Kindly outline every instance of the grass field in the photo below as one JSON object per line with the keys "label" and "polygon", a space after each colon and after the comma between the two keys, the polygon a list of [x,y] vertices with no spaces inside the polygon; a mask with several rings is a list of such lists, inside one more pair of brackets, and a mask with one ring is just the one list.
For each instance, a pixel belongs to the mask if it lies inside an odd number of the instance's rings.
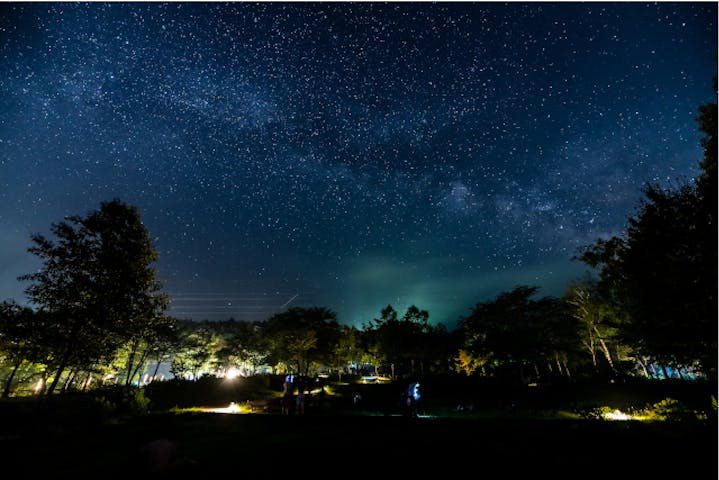
{"label": "grass field", "polygon": [[[346,394],[324,404],[310,403],[305,415],[281,415],[275,408],[254,413],[210,413],[239,411],[227,408],[227,398],[239,399],[236,392],[215,389],[214,404],[201,407],[158,409],[146,414],[102,417],[87,399],[71,402],[59,395],[58,400],[0,401],[0,463],[6,478],[130,478],[267,479],[309,478],[322,479],[515,479],[533,478],[672,479],[689,480],[718,477],[717,418],[683,418],[678,421],[610,421],[567,414],[561,407],[585,405],[590,397],[602,405],[627,406],[629,401],[624,391],[602,390],[604,397],[585,387],[578,391],[531,390],[518,398],[519,407],[512,411],[504,407],[505,394],[491,398],[488,391],[474,397],[479,409],[457,411],[455,395],[439,401],[440,389],[428,384],[428,396],[435,399],[416,417],[407,416],[393,403],[395,388],[365,387],[362,406],[353,405]],[[633,403],[642,404],[671,395],[690,405],[692,396],[702,399],[706,395],[686,395],[662,387],[662,392],[632,390]],[[168,463],[162,464],[162,453],[172,453]],[[248,412],[244,403],[237,402],[241,412]]]}
{"label": "grass field", "polygon": [[[540,475],[545,478],[717,478],[717,431],[715,422],[657,423],[577,420],[418,418],[395,416],[329,415],[304,415],[183,413],[179,414],[153,414],[113,424],[35,428],[0,439],[3,469],[19,472],[6,478],[102,478],[118,476],[125,478],[229,478],[255,479],[312,478],[494,478],[523,478],[527,475]],[[163,472],[153,472],[144,450],[153,440],[167,439],[176,450],[173,464]]]}

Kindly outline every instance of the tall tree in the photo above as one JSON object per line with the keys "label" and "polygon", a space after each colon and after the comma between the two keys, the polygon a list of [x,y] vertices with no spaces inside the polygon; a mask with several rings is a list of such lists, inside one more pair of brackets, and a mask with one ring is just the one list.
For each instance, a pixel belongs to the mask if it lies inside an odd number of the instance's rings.
{"label": "tall tree", "polygon": [[178,324],[180,328],[178,341],[174,349],[174,354],[170,366],[170,371],[174,376],[194,380],[198,379],[205,375],[217,373],[218,367],[217,354],[222,347],[222,339],[213,323],[209,321],[197,322],[190,320],[184,320]]}
{"label": "tall tree", "polygon": [[356,365],[359,361],[361,357],[361,333],[356,327],[347,325],[340,325],[340,332],[339,339],[333,353],[330,367],[336,368],[339,381],[342,382],[342,376],[346,369],[350,365]]}
{"label": "tall tree", "polygon": [[570,372],[568,365],[577,342],[575,329],[571,328],[571,319],[560,301],[552,297],[546,297],[535,300],[531,298],[538,292],[538,287],[519,285],[510,291],[501,293],[494,300],[477,304],[469,316],[461,319],[459,326],[465,341],[459,360],[466,372],[481,365],[487,374],[518,380],[525,384],[530,377],[538,376],[544,369],[562,376],[568,376]]}
{"label": "tall tree", "polygon": [[151,266],[158,257],[137,209],[116,199],[102,203],[99,210],[91,212],[85,217],[73,216],[52,225],[51,230],[56,239],[49,239],[40,234],[32,235],[29,252],[39,257],[43,265],[37,272],[21,276],[20,280],[31,282],[25,291],[30,301],[49,314],[52,320],[48,328],[52,334],[51,354],[55,369],[52,383],[46,393],[52,393],[66,368],[73,366],[83,367],[104,358],[109,358],[122,343],[136,339],[145,334],[143,326],[158,318],[167,305],[167,297],[160,292],[161,285],[155,278],[155,271]]}
{"label": "tall tree", "polygon": [[702,173],[694,182],[681,184],[673,188],[665,188],[655,184],[647,185],[636,215],[629,218],[626,234],[584,247],[579,258],[599,271],[602,286],[625,312],[627,319],[620,332],[625,342],[633,346],[640,355],[652,357],[663,365],[675,367],[695,366],[711,378],[716,378],[717,356],[717,240],[716,217],[717,202],[716,177],[716,102],[700,106],[699,124],[703,137],[704,157],[700,164]]}
{"label": "tall tree", "polygon": [[223,348],[218,354],[219,357],[224,357],[227,367],[238,367],[245,374],[254,374],[257,368],[266,362],[267,358],[267,343],[261,334],[261,322],[253,322],[239,321],[233,323],[231,330]]}
{"label": "tall tree", "polygon": [[271,357],[278,363],[283,363],[294,372],[305,375],[309,373],[310,364],[319,362],[330,365],[340,337],[340,327],[334,311],[323,307],[294,307],[274,315],[264,322],[262,329],[262,333],[271,346],[272,352]]}
{"label": "tall tree", "polygon": [[564,300],[570,307],[570,315],[577,320],[579,336],[582,346],[591,358],[591,363],[595,370],[600,370],[600,364],[598,358],[604,360],[611,371],[615,371],[615,357],[609,349],[617,334],[616,322],[613,321],[612,310],[608,305],[602,302],[598,295],[596,285],[588,280],[583,282],[573,282],[565,293]]}
{"label": "tall tree", "polygon": [[421,310],[414,305],[409,306],[403,317],[399,317],[396,311],[390,304],[381,310],[381,316],[363,326],[366,342],[365,349],[379,354],[379,361],[388,364],[393,378],[400,374],[413,373],[418,362],[423,369],[426,353],[426,338],[433,329],[428,320],[430,314],[425,310]]}

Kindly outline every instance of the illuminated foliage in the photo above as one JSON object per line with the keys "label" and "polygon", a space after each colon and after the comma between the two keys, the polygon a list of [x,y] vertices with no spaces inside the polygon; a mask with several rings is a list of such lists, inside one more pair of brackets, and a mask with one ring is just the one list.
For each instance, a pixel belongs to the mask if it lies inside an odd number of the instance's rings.
{"label": "illuminated foliage", "polygon": [[473,357],[469,351],[465,349],[459,349],[457,356],[455,358],[455,368],[457,372],[467,375],[471,375],[483,367],[486,362],[486,360]]}
{"label": "illuminated foliage", "polygon": [[37,233],[31,237],[32,245],[27,250],[41,260],[42,266],[37,272],[21,276],[20,279],[31,282],[25,291],[31,302],[48,315],[48,321],[43,338],[50,353],[49,363],[54,369],[53,380],[46,393],[52,393],[67,367],[86,368],[111,357],[120,345],[144,338],[167,306],[167,297],[159,291],[161,287],[155,276],[155,272],[151,265],[158,257],[137,209],[116,199],[102,204],[100,208],[84,217],[72,216],[61,222],[53,224],[51,228],[55,241]]}

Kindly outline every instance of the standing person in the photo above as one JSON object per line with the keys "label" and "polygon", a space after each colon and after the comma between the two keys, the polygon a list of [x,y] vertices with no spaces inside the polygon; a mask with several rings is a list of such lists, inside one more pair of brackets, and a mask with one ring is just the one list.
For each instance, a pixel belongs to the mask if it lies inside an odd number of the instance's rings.
{"label": "standing person", "polygon": [[296,400],[296,413],[297,413],[301,415],[305,413],[305,391],[301,388],[300,388],[297,395]]}
{"label": "standing person", "polygon": [[417,417],[417,405],[421,397],[419,389],[419,382],[410,383],[410,384],[406,392],[406,407],[405,414],[410,417]]}
{"label": "standing person", "polygon": [[289,415],[293,406],[293,375],[287,375],[283,384],[283,394],[281,402],[282,412],[283,415]]}
{"label": "standing person", "polygon": [[306,379],[302,376],[300,376],[298,382],[298,390],[296,400],[296,414],[304,414],[305,408],[306,395],[305,391],[306,383]]}

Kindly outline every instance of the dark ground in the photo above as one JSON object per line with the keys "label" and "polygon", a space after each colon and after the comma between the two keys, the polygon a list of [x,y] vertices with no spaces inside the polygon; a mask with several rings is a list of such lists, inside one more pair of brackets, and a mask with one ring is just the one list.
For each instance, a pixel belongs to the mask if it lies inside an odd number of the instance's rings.
{"label": "dark ground", "polygon": [[[257,386],[248,379],[234,385],[214,378],[193,382],[161,382],[145,391],[153,407],[148,414],[107,415],[93,396],[64,394],[47,398],[0,400],[0,479],[108,478],[276,479],[323,479],[402,480],[463,478],[469,480],[542,478],[551,479],[664,480],[718,479],[717,419],[716,408],[708,399],[715,398],[716,384],[693,382],[656,382],[554,385],[506,390],[492,385],[456,385],[457,379],[428,378],[423,384],[424,397],[420,411],[434,416],[403,417],[398,394],[406,384],[330,386],[336,397],[311,398],[305,415],[280,415],[277,401],[281,383],[256,378]],[[691,415],[672,422],[609,421],[557,415],[557,411],[578,412],[605,405],[628,411],[667,398],[677,399],[691,411],[712,412],[705,421]],[[259,398],[273,398],[271,409],[263,413],[233,414],[186,412],[181,409],[201,405],[219,407]],[[153,471],[148,446],[154,443],[158,455],[167,447],[174,450],[173,461],[165,471]],[[454,408],[460,403],[477,408],[459,412]],[[362,395],[359,404],[352,400],[357,392]],[[105,396],[115,402],[119,397]]]}
{"label": "dark ground", "polygon": [[[5,434],[0,427],[0,456],[4,472],[17,472],[2,478],[213,478],[262,479],[305,478],[371,479],[380,478],[458,478],[479,479],[540,477],[545,478],[717,479],[717,420],[707,422],[649,423],[576,420],[413,418],[399,416],[321,415],[288,416],[269,414],[166,413],[146,415],[114,424],[66,425],[39,425]],[[164,473],[151,471],[142,450],[150,441],[168,438],[176,451],[176,460],[172,468]]]}

